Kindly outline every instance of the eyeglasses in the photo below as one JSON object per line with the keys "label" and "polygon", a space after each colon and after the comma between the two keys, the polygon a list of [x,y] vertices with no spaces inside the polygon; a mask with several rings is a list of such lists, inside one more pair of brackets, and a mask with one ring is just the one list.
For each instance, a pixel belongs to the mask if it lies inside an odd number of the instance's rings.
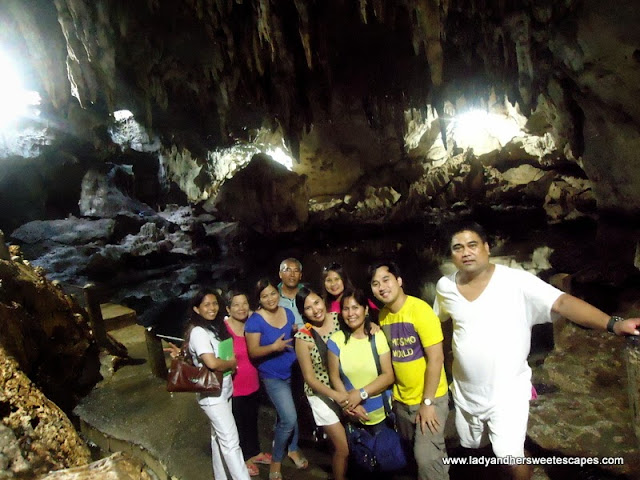
{"label": "eyeglasses", "polygon": [[298,274],[301,273],[301,269],[287,267],[283,269],[282,272],[287,273],[294,273]]}

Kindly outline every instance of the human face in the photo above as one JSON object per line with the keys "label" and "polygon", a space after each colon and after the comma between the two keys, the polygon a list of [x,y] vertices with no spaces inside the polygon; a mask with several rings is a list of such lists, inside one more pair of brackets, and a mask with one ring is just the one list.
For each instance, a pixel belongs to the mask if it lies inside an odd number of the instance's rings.
{"label": "human face", "polygon": [[454,264],[462,274],[474,276],[483,272],[488,268],[490,251],[488,243],[482,241],[479,235],[472,231],[465,230],[457,233],[452,237],[451,244],[451,257]]}
{"label": "human face", "polygon": [[386,305],[393,304],[399,297],[402,292],[402,278],[394,275],[389,271],[387,266],[382,266],[377,268],[370,284],[372,292],[375,297]]}
{"label": "human face", "polygon": [[259,299],[260,301],[260,305],[265,309],[270,311],[274,311],[278,308],[279,298],[280,296],[277,289],[273,285],[269,285],[261,291]]}
{"label": "human face", "polygon": [[231,300],[231,304],[227,307],[227,311],[231,318],[238,321],[242,322],[246,321],[248,316],[249,310],[249,305],[247,297],[244,295],[235,295]]}
{"label": "human face", "polygon": [[334,297],[337,298],[344,292],[344,285],[343,281],[341,277],[337,272],[330,270],[325,277],[324,284],[326,291]]}
{"label": "human face", "polygon": [[302,272],[299,266],[294,262],[286,262],[283,270],[279,272],[279,277],[285,286],[292,289],[297,287],[302,277]]}
{"label": "human face", "polygon": [[312,292],[306,298],[304,304],[304,315],[307,319],[316,323],[320,323],[324,321],[326,314],[326,307],[321,297],[316,294]]}
{"label": "human face", "polygon": [[348,327],[354,332],[359,329],[363,328],[365,317],[368,311],[368,307],[359,304],[354,297],[348,297],[343,300],[342,315],[344,320]]}
{"label": "human face", "polygon": [[218,301],[215,295],[211,294],[206,294],[199,305],[193,307],[194,312],[195,312],[205,319],[205,320],[212,321],[216,318],[219,310],[219,306]]}

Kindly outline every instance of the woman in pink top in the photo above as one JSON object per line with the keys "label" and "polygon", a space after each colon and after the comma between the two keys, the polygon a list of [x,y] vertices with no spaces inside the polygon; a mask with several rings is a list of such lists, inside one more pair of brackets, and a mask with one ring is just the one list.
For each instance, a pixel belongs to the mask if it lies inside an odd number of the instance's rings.
{"label": "woman in pink top", "polygon": [[[324,287],[323,296],[328,313],[341,313],[340,302],[345,290],[353,290],[354,286],[348,276],[342,265],[336,262],[333,262],[322,268],[322,279]],[[378,315],[379,307],[370,299],[368,299],[368,304],[370,308],[370,313],[371,319],[374,323],[378,324]]]}
{"label": "woman in pink top", "polygon": [[227,329],[233,339],[234,354],[237,362],[237,369],[233,377],[233,386],[232,409],[237,425],[241,449],[250,475],[255,476],[259,475],[257,464],[271,464],[271,455],[260,450],[258,435],[258,393],[259,385],[258,372],[249,359],[244,332],[245,323],[250,313],[247,295],[243,292],[232,290],[227,293],[227,311],[229,316],[225,321]]}
{"label": "woman in pink top", "polygon": [[352,287],[351,283],[347,275],[342,266],[339,263],[333,262],[322,269],[322,279],[324,287],[323,297],[328,313],[340,313],[340,300],[345,290],[345,288]]}

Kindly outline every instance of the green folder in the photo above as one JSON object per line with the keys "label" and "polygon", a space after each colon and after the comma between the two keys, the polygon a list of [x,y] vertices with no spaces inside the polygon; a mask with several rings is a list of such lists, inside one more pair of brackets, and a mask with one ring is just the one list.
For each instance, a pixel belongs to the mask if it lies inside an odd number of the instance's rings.
{"label": "green folder", "polygon": [[[220,342],[218,346],[218,357],[223,360],[228,360],[232,357],[234,353],[233,348],[233,338],[229,338]],[[233,372],[227,371],[222,375],[227,376]]]}

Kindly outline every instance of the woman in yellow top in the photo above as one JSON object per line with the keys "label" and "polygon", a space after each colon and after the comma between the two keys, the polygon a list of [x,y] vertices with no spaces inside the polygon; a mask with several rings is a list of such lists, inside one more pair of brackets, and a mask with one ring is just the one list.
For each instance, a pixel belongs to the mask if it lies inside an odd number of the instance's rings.
{"label": "woman in yellow top", "polygon": [[[339,392],[345,392],[349,395],[343,406],[348,414],[365,425],[378,425],[386,419],[382,392],[389,389],[395,379],[392,366],[390,350],[383,332],[371,333],[371,322],[368,316],[367,296],[360,289],[345,291],[341,300],[341,309],[340,330],[332,335],[328,343],[329,353],[329,377],[334,389]],[[380,361],[381,373],[378,373],[370,341],[371,336],[373,336]],[[390,390],[385,398],[392,399]]]}

